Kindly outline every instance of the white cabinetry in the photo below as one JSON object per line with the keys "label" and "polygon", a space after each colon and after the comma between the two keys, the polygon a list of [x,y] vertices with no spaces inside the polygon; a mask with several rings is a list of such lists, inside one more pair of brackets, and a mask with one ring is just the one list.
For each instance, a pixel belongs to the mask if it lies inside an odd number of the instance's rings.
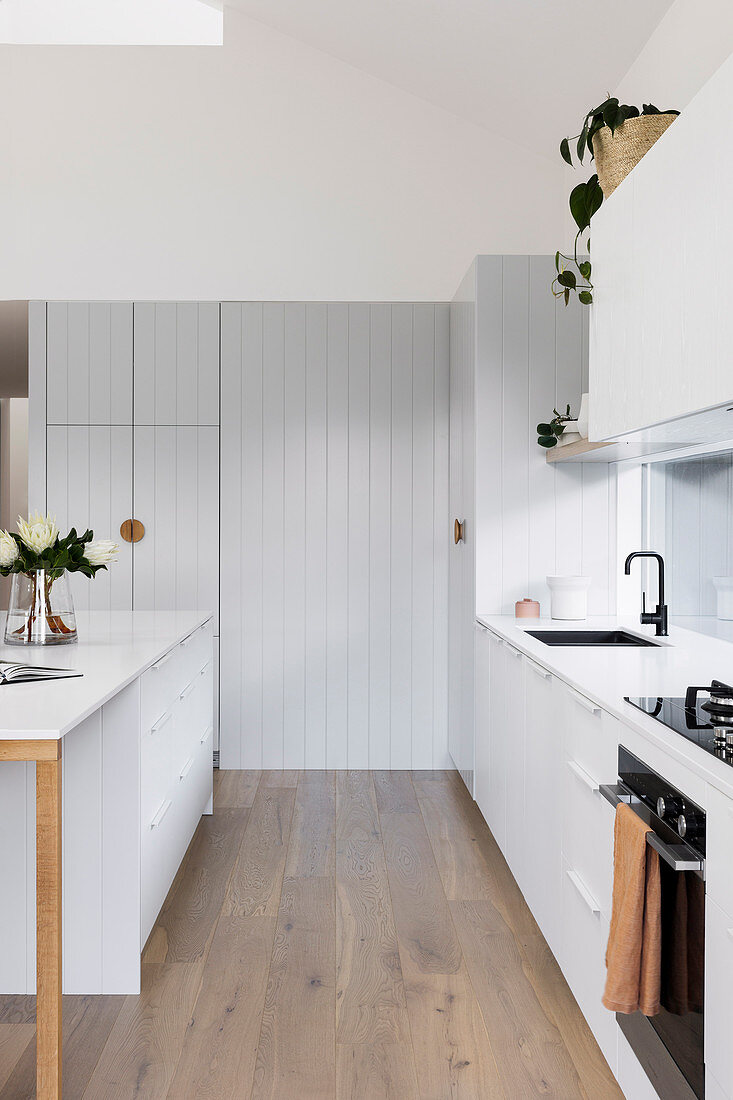
{"label": "white cabinetry", "polygon": [[[725,124],[733,92],[733,58],[729,58],[603,206],[593,221],[594,304],[591,313],[590,380],[590,439],[609,439],[719,405],[729,405],[733,396],[729,351],[733,340],[733,313],[730,309],[731,281],[728,265],[720,259],[729,255],[733,242],[733,219],[727,199],[733,162],[731,147],[716,138]],[[684,424],[674,427],[672,438],[685,441]],[[704,435],[697,438],[728,438],[721,434]],[[699,274],[715,272],[712,279]]]}
{"label": "white cabinetry", "polygon": [[[33,429],[46,437],[45,498],[31,497],[30,509],[44,506],[57,517],[60,527],[92,528],[97,536],[121,542],[119,561],[91,583],[78,575],[72,577],[74,600],[80,610],[200,610],[214,613],[214,631],[218,635],[219,568],[219,303],[47,303],[44,311],[38,303],[31,314],[32,353],[30,367],[36,394],[30,414],[45,421]],[[141,521],[146,533],[134,546],[120,539],[120,525],[131,517]],[[214,661],[218,665],[218,644],[215,640]]]}
{"label": "white cabinetry", "polygon": [[492,634],[490,638],[489,761],[489,781],[486,795],[482,794],[482,801],[478,804],[502,852],[506,854],[507,829],[506,824],[506,799],[507,765],[509,749],[506,716],[508,701],[508,687],[506,677],[508,662],[508,650],[500,638]]}
{"label": "white cabinetry", "polygon": [[476,622],[475,655],[475,770],[474,795],[477,803],[487,821],[489,817],[490,795],[491,697],[491,652],[499,640],[485,627]]}
{"label": "white cabinetry", "polygon": [[525,818],[523,831],[527,839],[524,863],[524,882],[523,891],[542,933],[555,954],[559,954],[560,918],[558,899],[561,877],[560,845],[563,802],[558,797],[560,786],[563,719],[561,712],[561,686],[553,675],[534,661],[525,658],[525,781],[524,794]]}

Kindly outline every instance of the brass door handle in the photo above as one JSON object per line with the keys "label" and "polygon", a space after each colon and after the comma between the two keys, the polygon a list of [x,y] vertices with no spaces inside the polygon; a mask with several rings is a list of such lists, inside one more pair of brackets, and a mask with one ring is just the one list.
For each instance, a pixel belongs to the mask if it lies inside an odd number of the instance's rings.
{"label": "brass door handle", "polygon": [[454,524],[454,542],[456,545],[460,542],[465,540],[464,531],[464,522],[455,519]]}
{"label": "brass door handle", "polygon": [[123,540],[129,543],[137,543],[144,537],[145,531],[144,525],[138,519],[128,519],[123,522],[120,527],[120,534]]}

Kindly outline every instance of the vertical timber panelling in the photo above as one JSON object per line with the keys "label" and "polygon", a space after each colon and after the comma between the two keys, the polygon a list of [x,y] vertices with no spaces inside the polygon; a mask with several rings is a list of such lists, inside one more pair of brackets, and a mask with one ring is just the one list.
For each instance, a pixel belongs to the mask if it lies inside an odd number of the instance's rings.
{"label": "vertical timber panelling", "polygon": [[115,424],[130,425],[132,420],[133,336],[133,307],[131,303],[49,302],[47,306],[47,356],[46,407],[48,424],[106,425]]}
{"label": "vertical timber panelling", "polygon": [[134,306],[134,421],[136,425],[218,425],[219,419],[219,303],[136,302]]}
{"label": "vertical timber panelling", "polygon": [[549,288],[554,272],[553,257],[477,257],[476,367],[477,373],[476,507],[477,547],[476,610],[480,613],[513,614],[515,600],[528,596],[539,599],[543,614],[549,614],[549,593],[545,577],[554,574],[584,574],[592,577],[588,601],[589,614],[608,614],[613,571],[612,530],[614,469],[603,463],[546,464],[544,451],[537,444],[536,425],[570,403],[576,413],[587,375],[588,321],[582,305],[553,300]]}
{"label": "vertical timber panelling", "polygon": [[444,767],[447,751],[448,308],[443,306],[340,304],[222,305],[221,544],[222,609],[221,760],[222,767]]}
{"label": "vertical timber panelling", "polygon": [[47,472],[46,491],[48,511],[56,516],[59,528],[65,534],[73,524],[81,533],[89,526],[98,538],[110,538],[120,542],[119,559],[107,570],[101,570],[92,582],[80,574],[71,574],[70,579],[75,606],[81,610],[129,610],[132,605],[132,546],[118,539],[120,522],[132,515],[132,427],[117,425],[49,425],[47,429]]}

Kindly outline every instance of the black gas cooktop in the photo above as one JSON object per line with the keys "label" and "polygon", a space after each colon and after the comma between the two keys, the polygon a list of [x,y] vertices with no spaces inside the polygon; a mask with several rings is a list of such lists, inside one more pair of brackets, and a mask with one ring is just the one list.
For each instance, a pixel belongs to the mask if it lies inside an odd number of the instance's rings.
{"label": "black gas cooktop", "polygon": [[724,762],[733,768],[733,687],[714,679],[708,687],[688,687],[685,697],[625,697],[629,703]]}

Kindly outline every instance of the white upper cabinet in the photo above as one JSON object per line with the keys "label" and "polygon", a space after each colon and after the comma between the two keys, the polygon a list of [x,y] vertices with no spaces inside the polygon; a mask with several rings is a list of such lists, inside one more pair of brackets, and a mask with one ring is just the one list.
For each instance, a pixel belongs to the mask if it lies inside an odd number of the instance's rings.
{"label": "white upper cabinet", "polygon": [[[733,56],[718,71],[598,212],[592,225],[594,304],[591,308],[590,379],[590,439],[610,439],[732,402],[733,372],[730,365],[733,330],[731,255],[733,251],[733,212],[729,200],[733,147],[725,139],[730,104],[733,99]],[[707,417],[708,428],[689,430],[689,441],[723,438],[726,427]],[[669,429],[669,439],[686,441],[687,420]],[[648,438],[667,438],[664,428]]]}
{"label": "white upper cabinet", "polygon": [[134,303],[134,421],[136,425],[219,425],[219,303],[167,302],[163,303]]}
{"label": "white upper cabinet", "polygon": [[108,425],[130,425],[132,421],[133,337],[133,303],[118,303],[50,302],[47,307],[46,384],[47,424]]}

